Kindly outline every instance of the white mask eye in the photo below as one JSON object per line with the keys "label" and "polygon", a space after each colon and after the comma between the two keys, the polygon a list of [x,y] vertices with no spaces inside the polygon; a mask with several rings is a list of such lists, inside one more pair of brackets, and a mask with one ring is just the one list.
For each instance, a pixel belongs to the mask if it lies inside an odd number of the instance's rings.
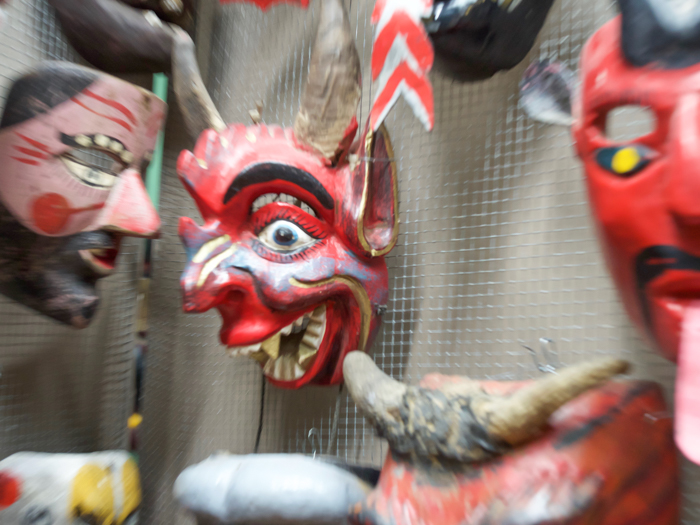
{"label": "white mask eye", "polygon": [[276,251],[287,252],[295,251],[299,249],[313,244],[316,240],[294,223],[284,220],[277,220],[265,227],[258,236],[259,240],[267,247]]}

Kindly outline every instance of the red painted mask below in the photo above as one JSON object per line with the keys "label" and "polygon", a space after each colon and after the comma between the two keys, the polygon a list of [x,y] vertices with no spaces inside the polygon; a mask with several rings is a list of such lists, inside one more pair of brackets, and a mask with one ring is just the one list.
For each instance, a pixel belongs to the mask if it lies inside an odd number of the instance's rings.
{"label": "red painted mask below", "polygon": [[[618,16],[595,33],[584,48],[581,59],[582,88],[576,109],[577,117],[573,130],[578,153],[584,165],[590,201],[606,260],[627,312],[637,325],[666,357],[684,366],[700,359],[692,343],[685,346],[693,355],[679,359],[682,326],[692,304],[700,298],[700,62],[690,66],[679,57],[685,47],[672,45],[683,36],[666,33],[656,44],[668,46],[668,53],[659,51],[659,56],[674,56],[673,64],[657,61],[634,67],[624,54],[625,43],[634,41],[635,31],[649,27],[656,15],[639,1],[637,9],[625,2],[622,16],[630,16],[628,21]],[[654,125],[650,132],[631,140],[619,141],[609,135],[609,119],[612,111],[623,106],[643,107],[653,115]],[[679,369],[677,396],[686,399],[694,394],[698,380]],[[698,404],[678,403],[676,417],[682,428],[690,428],[684,422],[686,418],[700,419]],[[696,433],[688,440],[694,444],[678,442],[688,456],[700,462],[700,435]],[[689,46],[686,59],[695,56]]]}
{"label": "red painted mask below", "polygon": [[351,522],[356,525],[567,525],[676,525],[679,519],[680,499],[677,458],[672,436],[672,421],[666,412],[660,388],[653,383],[639,381],[609,382],[581,394],[620,369],[611,360],[574,366],[534,382],[513,383],[481,382],[453,376],[427,375],[418,387],[408,387],[394,382],[352,354],[346,358],[345,377],[352,397],[381,435],[388,439],[390,448],[377,485],[364,502],[353,508]]}

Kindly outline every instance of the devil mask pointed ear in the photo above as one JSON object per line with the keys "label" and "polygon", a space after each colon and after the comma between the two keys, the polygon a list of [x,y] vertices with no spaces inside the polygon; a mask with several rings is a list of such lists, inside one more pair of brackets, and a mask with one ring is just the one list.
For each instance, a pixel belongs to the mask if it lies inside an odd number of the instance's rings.
{"label": "devil mask pointed ear", "polygon": [[671,69],[685,68],[700,62],[700,5],[696,2],[684,2],[683,11],[670,2],[655,0],[617,0],[622,14],[622,48],[625,59],[637,68],[654,63],[664,68]]}
{"label": "devil mask pointed ear", "polygon": [[393,248],[397,240],[399,228],[398,190],[397,170],[390,138],[385,126],[381,125],[375,133],[368,127],[361,145],[358,162],[350,181],[352,198],[343,200],[345,219],[345,231],[349,244],[355,247],[360,254],[369,257],[383,256]]}

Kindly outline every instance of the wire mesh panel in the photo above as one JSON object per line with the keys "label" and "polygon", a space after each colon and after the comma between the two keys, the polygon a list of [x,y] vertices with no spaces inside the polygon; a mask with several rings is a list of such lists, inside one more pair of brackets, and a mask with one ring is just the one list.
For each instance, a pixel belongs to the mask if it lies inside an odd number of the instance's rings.
{"label": "wire mesh panel", "polygon": [[[97,316],[88,329],[78,331],[46,318],[0,295],[0,458],[21,450],[59,452],[75,452],[124,447],[126,443],[126,422],[132,406],[133,320],[136,296],[136,267],[139,242],[126,240],[122,244],[117,273],[98,285],[101,301]],[[0,95],[3,105],[11,83],[40,60],[53,59],[76,61],[76,56],[63,37],[52,10],[44,0],[14,0],[6,6],[8,17],[0,33]]]}
{"label": "wire mesh panel", "polygon": [[[518,105],[518,82],[525,67],[537,57],[561,61],[576,71],[583,42],[615,12],[607,0],[557,0],[533,50],[520,66],[480,83],[462,84],[433,72],[436,122],[433,134],[427,135],[401,100],[387,121],[399,167],[401,228],[398,244],[387,260],[390,270],[390,299],[382,330],[371,351],[380,367],[394,377],[414,384],[425,374],[434,371],[484,378],[510,379],[532,377],[538,373],[523,345],[534,346],[541,336],[555,340],[563,364],[606,354],[622,356],[635,364],[633,375],[660,381],[670,395],[675,369],[642,342],[623,311],[603,263],[591,220],[580,166],[574,155],[569,131],[529,121]],[[178,151],[195,143],[185,135],[179,114],[171,112],[166,139],[168,146],[161,213],[166,228],[156,250],[151,310],[153,334],[147,367],[143,464],[146,497],[145,521],[150,524],[193,523],[172,501],[172,484],[181,470],[220,449],[240,454],[253,452],[261,409],[261,370],[246,358],[228,358],[218,339],[218,313],[183,315],[178,281],[186,260],[177,233],[177,218],[183,215],[202,220],[173,171]],[[264,101],[263,122],[292,126],[303,88],[317,16],[317,1],[307,11],[281,4],[264,13],[250,5],[220,5],[214,0],[200,2],[197,40],[204,77],[225,121],[246,123],[258,99]],[[268,386],[262,407],[261,452],[331,453],[353,461],[380,464],[386,449],[339,387],[308,387],[294,392]],[[371,0],[346,0],[364,71],[364,91],[359,122],[365,122],[371,98],[369,69],[372,37]],[[700,523],[698,469],[685,465],[685,523]],[[622,125],[637,125],[632,117]]]}

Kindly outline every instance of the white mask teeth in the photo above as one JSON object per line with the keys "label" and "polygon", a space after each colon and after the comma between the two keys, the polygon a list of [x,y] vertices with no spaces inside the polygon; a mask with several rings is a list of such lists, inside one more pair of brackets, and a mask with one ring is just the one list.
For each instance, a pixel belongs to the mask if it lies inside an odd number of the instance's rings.
{"label": "white mask teeth", "polygon": [[284,355],[274,360],[270,359],[265,365],[263,369],[264,374],[277,380],[284,381],[292,381],[301,378],[305,372],[296,362],[293,356],[289,355]]}
{"label": "white mask teeth", "polygon": [[86,147],[92,146],[93,142],[92,138],[86,135],[80,134],[74,137],[74,142],[81,146]]}
{"label": "white mask teeth", "polygon": [[271,360],[275,360],[279,357],[279,353],[281,337],[281,335],[279,332],[267,339],[261,344],[261,349],[269,356]]}
{"label": "white mask teeth", "polygon": [[261,348],[262,343],[257,343],[257,344],[239,347],[231,347],[228,349],[230,357],[241,356],[249,356],[256,352],[258,352]]}
{"label": "white mask teeth", "polygon": [[[231,355],[245,355],[253,357],[257,352],[261,356],[268,356],[264,359],[263,374],[278,381],[293,381],[301,378],[312,365],[325,336],[326,324],[326,304],[317,307],[313,312],[306,313],[261,343],[245,347],[230,348]],[[281,337],[305,331],[295,353],[280,354]]]}
{"label": "white mask teeth", "polygon": [[107,136],[100,134],[96,134],[93,139],[95,144],[100,147],[103,148],[107,148],[110,144],[110,140]]}
{"label": "white mask teeth", "polygon": [[297,354],[297,360],[299,365],[304,369],[308,369],[318,351],[318,348],[312,348],[301,342]]}

